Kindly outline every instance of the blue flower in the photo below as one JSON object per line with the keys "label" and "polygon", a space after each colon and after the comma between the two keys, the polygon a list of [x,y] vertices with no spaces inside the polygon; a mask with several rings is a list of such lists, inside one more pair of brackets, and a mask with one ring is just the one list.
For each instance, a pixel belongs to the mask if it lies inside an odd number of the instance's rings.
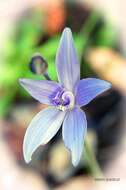
{"label": "blue flower", "polygon": [[62,124],[62,134],[64,143],[66,147],[70,150],[72,159],[72,163],[75,167],[79,163],[81,156],[83,148],[84,140],[86,135],[87,129],[87,122],[85,113],[82,111],[81,107],[88,104],[92,100],[98,95],[109,89],[112,85],[110,83],[103,80],[92,78],[88,78],[80,80],[80,67],[76,53],[72,36],[72,32],[69,28],[65,28],[62,34],[59,47],[57,52],[56,59],[56,64],[57,72],[59,83],[52,81],[44,80],[46,81],[38,80],[24,79],[20,79],[20,83],[30,94],[33,97],[43,104],[47,104],[49,107],[41,111],[34,117],[26,131],[24,139],[23,148],[24,159],[27,163],[31,161],[32,155],[37,148],[41,145],[47,144],[57,132]]}

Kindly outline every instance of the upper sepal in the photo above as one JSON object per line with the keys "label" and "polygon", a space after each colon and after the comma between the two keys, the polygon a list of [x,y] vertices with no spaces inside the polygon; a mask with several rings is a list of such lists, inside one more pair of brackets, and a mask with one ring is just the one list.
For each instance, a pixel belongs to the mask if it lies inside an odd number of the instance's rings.
{"label": "upper sepal", "polygon": [[67,90],[74,91],[75,86],[80,78],[80,66],[79,64],[77,55],[76,50],[74,46],[74,43],[71,30],[69,28],[65,28],[62,34],[58,50],[57,49],[56,60],[56,64],[58,76],[59,83],[60,82]]}

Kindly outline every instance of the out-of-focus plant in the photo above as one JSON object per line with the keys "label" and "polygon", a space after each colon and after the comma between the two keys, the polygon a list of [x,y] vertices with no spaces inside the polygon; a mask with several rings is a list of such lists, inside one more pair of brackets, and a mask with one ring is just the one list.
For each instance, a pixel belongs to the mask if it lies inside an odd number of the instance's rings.
{"label": "out-of-focus plant", "polygon": [[0,115],[2,115],[6,114],[8,110],[10,105],[13,101],[15,96],[18,91],[19,90],[18,85],[14,85],[17,83],[17,79],[25,73],[24,71],[26,71],[27,75],[33,75],[27,69],[29,57],[30,57],[37,42],[37,40],[42,33],[41,20],[42,15],[35,11],[30,19],[26,17],[27,18],[22,19],[18,24],[17,22],[17,30],[16,27],[14,32],[13,30],[13,35],[10,39],[6,44],[6,53],[5,57],[4,62],[0,71],[0,91],[2,92],[2,96],[0,100]]}

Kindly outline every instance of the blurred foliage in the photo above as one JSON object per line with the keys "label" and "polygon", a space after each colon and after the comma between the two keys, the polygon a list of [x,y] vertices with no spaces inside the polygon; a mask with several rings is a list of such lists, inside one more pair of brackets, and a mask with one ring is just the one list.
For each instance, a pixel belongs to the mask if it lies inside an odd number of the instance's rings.
{"label": "blurred foliage", "polygon": [[96,34],[94,39],[95,41],[95,45],[98,46],[103,46],[107,47],[114,48],[117,46],[117,42],[115,38],[116,38],[117,32],[118,31],[114,30],[114,26],[110,23],[105,23],[107,24],[103,25],[104,26],[100,28]]}
{"label": "blurred foliage", "polygon": [[[32,10],[29,15],[25,15],[17,24],[12,36],[9,41],[6,42],[6,52],[4,62],[1,68],[0,73],[0,94],[2,95],[0,99],[0,116],[5,115],[8,111],[12,103],[17,95],[21,97],[27,98],[31,97],[19,86],[18,79],[21,78],[44,79],[42,76],[34,75],[29,69],[29,63],[30,59],[35,52],[42,54],[42,55],[48,63],[48,72],[52,80],[57,80],[56,70],[55,65],[55,57],[57,48],[59,43],[60,35],[56,34],[50,37],[44,42],[39,45],[39,41],[45,34],[44,27],[42,20],[43,20],[43,16],[41,12],[36,10],[34,11]],[[96,46],[104,46],[115,47],[116,41],[116,34],[114,29],[112,25],[107,23],[101,24],[103,25],[92,34],[92,32],[98,23],[99,21],[99,14],[95,17],[93,12],[93,16],[91,15],[87,21],[87,24],[84,25],[81,31],[78,31],[78,34],[73,32],[75,44],[80,57],[81,63],[83,65],[85,64],[84,57],[85,56],[84,51],[87,47]],[[82,76],[86,75],[85,74],[82,68]]]}

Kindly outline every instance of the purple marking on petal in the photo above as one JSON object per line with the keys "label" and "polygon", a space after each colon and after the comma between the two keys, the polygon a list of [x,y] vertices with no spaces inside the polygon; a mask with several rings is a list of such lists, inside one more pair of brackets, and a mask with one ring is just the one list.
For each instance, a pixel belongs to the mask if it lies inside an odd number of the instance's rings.
{"label": "purple marking on petal", "polygon": [[66,92],[64,88],[59,88],[55,91],[54,92],[50,97],[50,99],[53,105],[55,106],[59,106],[60,105],[65,106],[69,105],[70,101],[70,98],[69,97],[65,97],[65,99],[62,99],[62,95]]}
{"label": "purple marking on petal", "polygon": [[64,89],[61,87],[57,88],[50,96],[51,99],[57,99],[61,97],[64,92]]}
{"label": "purple marking on petal", "polygon": [[64,94],[64,89],[60,87],[61,88],[57,88],[56,91],[55,91],[51,94],[49,98],[50,98],[51,101],[54,106],[57,106],[61,104],[61,99],[63,92]]}
{"label": "purple marking on petal", "polygon": [[63,103],[63,106],[66,106],[70,104],[70,98],[68,97],[67,96]]}
{"label": "purple marking on petal", "polygon": [[86,79],[82,79],[78,84],[76,98],[76,104],[80,105],[78,106],[83,106],[87,104],[91,101],[97,96],[102,93],[111,88],[111,84],[109,82],[102,80],[94,78],[88,78]]}
{"label": "purple marking on petal", "polygon": [[62,34],[59,47],[57,51],[56,59],[56,63],[58,76],[59,81],[66,89],[71,91],[73,92],[75,86],[78,81],[79,81],[80,77],[80,67],[77,56],[76,51],[74,45],[72,34],[71,30],[69,28],[65,28]]}
{"label": "purple marking on petal", "polygon": [[50,99],[50,96],[56,91],[60,89],[61,89],[60,84],[56,82],[52,81],[43,80],[42,82],[42,80],[38,80],[24,79],[20,79],[19,81],[21,85],[22,86],[27,90],[32,97],[36,99],[40,102],[44,104],[51,105],[52,105],[52,103]]}
{"label": "purple marking on petal", "polygon": [[58,106],[61,105],[61,102],[59,98],[57,99],[52,99],[52,103],[54,106]]}
{"label": "purple marking on petal", "polygon": [[87,122],[85,114],[82,110],[78,108],[75,108],[71,111],[67,112],[67,113],[64,120],[62,133],[64,142],[65,142],[65,146],[71,151],[72,158],[72,162],[75,167],[78,163],[79,163],[83,149],[84,144],[84,140],[87,130]]}

